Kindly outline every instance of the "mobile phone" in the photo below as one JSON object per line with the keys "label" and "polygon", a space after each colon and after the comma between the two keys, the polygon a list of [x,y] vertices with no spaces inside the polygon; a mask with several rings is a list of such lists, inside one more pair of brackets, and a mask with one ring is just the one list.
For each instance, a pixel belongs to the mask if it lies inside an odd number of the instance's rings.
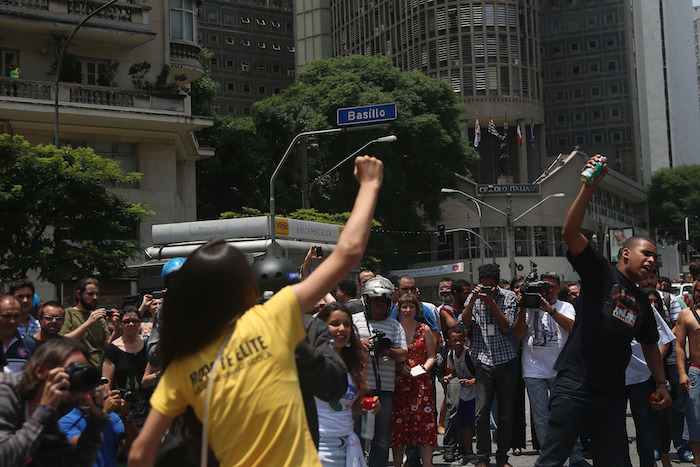
{"label": "mobile phone", "polygon": [[323,250],[321,246],[316,246],[316,256],[320,258],[324,257],[323,256]]}

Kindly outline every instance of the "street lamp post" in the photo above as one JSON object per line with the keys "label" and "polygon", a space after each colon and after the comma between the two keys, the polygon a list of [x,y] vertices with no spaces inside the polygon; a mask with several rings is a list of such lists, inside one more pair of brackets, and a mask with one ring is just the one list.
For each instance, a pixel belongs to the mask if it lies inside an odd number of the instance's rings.
{"label": "street lamp post", "polygon": [[397,137],[394,135],[388,135],[370,141],[365,144],[331,168],[321,175],[320,175],[313,180],[309,186],[308,191],[310,193],[315,185],[323,178],[339,167],[347,161],[354,157],[366,148],[371,145],[375,143],[388,143],[397,141]]}
{"label": "street lamp post", "polygon": [[513,226],[514,222],[518,220],[546,201],[551,198],[560,198],[566,195],[563,193],[556,193],[547,196],[531,207],[514,219],[512,216],[512,209],[511,205],[512,201],[509,196],[508,201],[509,205],[505,212],[488,204],[477,198],[462,191],[449,188],[442,188],[440,193],[459,194],[464,196],[478,204],[481,204],[497,212],[506,218],[506,239],[509,261],[509,267],[511,271],[511,279],[515,278],[517,265],[515,261],[515,239]]}
{"label": "street lamp post", "polygon": [[63,59],[70,43],[77,32],[88,20],[100,12],[118,1],[119,0],[111,0],[93,11],[80,21],[70,34],[64,43],[57,59],[54,91],[55,95],[54,109],[55,113],[55,134],[54,143],[55,147],[59,147],[59,81]]}
{"label": "street lamp post", "polygon": [[320,130],[304,132],[297,134],[290,144],[274,171],[269,182],[270,195],[269,200],[270,212],[269,229],[271,241],[270,250],[269,248],[268,253],[271,257],[276,255],[276,240],[275,217],[275,192],[274,183],[279,173],[282,166],[286,161],[292,149],[299,139],[314,135],[329,134],[338,133],[344,131],[344,128],[334,128],[332,129]]}

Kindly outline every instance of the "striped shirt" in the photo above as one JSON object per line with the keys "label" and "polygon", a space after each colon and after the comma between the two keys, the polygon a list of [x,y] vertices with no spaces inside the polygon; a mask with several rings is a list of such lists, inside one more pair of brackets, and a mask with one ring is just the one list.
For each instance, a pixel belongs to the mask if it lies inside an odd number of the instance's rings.
{"label": "striped shirt", "polygon": [[[366,317],[364,313],[357,313],[352,315],[353,323],[357,329],[359,338],[362,340],[373,335],[374,330],[380,331],[385,333],[385,337],[392,341],[392,348],[402,349],[407,350],[407,346],[405,333],[399,322],[392,318],[388,318],[379,321],[371,320],[367,321]],[[395,362],[390,359],[379,356],[375,361],[378,361],[378,372],[381,383],[381,390],[386,391],[394,391],[395,381]],[[376,381],[373,364],[374,357],[370,356],[370,360],[367,364],[367,377],[368,383],[371,389],[376,390]]]}

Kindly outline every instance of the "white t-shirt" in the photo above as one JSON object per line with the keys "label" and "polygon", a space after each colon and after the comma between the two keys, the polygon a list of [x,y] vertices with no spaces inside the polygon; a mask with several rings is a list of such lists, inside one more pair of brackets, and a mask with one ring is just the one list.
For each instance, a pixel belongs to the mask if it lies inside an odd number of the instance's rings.
{"label": "white t-shirt", "polygon": [[[641,345],[634,338],[631,342],[632,355],[625,371],[625,384],[629,385],[641,383],[646,381],[651,377],[651,373],[647,366]],[[666,323],[654,307],[652,306],[659,336],[658,345],[663,345],[674,341],[676,338]]]}
{"label": "white t-shirt", "polygon": [[[356,326],[359,338],[362,340],[373,335],[372,330],[376,330],[384,332],[386,337],[392,341],[392,348],[398,348],[407,350],[406,336],[402,326],[398,321],[392,318],[388,318],[378,321],[370,320],[369,325],[364,313],[357,313],[352,315],[353,324]],[[394,391],[395,383],[395,362],[391,359],[380,356],[377,359],[379,364],[378,369],[379,376],[381,380],[381,390],[386,391]],[[371,389],[376,390],[376,383],[372,360],[375,358],[370,355],[367,365],[367,380]]]}
{"label": "white t-shirt", "polygon": [[353,382],[349,373],[347,374],[348,383],[348,387],[344,395],[337,401],[325,402],[315,397],[315,401],[317,410],[319,425],[319,435],[322,437],[342,437],[350,435],[353,431],[354,425],[352,410],[353,403],[358,396],[358,392]]}
{"label": "white t-shirt", "polygon": [[[528,329],[522,339],[523,346],[522,365],[523,377],[549,379],[556,377],[557,372],[553,369],[556,361],[569,336],[569,332],[564,329],[546,312],[540,309],[534,308],[527,310],[526,320]],[[575,310],[571,303],[558,300],[553,306],[557,312],[570,319],[575,319]]]}

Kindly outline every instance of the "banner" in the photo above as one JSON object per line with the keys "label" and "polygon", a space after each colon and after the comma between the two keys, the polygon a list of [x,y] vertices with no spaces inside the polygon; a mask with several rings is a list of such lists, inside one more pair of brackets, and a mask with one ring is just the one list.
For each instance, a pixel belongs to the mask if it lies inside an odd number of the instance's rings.
{"label": "banner", "polygon": [[389,271],[389,275],[393,275],[400,276],[409,275],[415,278],[418,277],[423,277],[441,275],[452,273],[460,273],[465,271],[464,266],[464,262],[458,262],[456,263],[448,264],[425,268],[421,268]]}

